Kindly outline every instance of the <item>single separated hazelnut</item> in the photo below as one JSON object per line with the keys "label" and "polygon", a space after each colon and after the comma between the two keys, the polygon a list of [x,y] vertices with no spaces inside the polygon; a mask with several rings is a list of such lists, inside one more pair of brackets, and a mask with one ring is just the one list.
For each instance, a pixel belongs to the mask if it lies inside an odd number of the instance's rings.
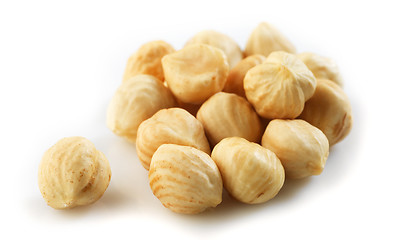
{"label": "single separated hazelnut", "polygon": [[115,93],[109,105],[107,113],[107,125],[115,134],[123,137],[132,142],[135,142],[138,128],[143,121],[149,118],[160,109],[173,107],[175,105],[175,101],[169,90],[164,86],[162,82],[153,76],[140,74],[123,82],[122,83]]}
{"label": "single separated hazelnut", "polygon": [[162,144],[154,154],[151,161],[149,175],[149,182],[152,192],[161,202],[165,207],[176,213],[193,214],[199,213],[211,207],[216,207],[222,200],[222,191],[223,187],[221,175],[216,165],[209,155],[193,147],[170,144]]}
{"label": "single separated hazelnut", "polygon": [[98,151],[90,141],[82,137],[68,137],[60,140],[54,145],[46,151],[39,166],[38,175],[38,185],[44,199],[48,205],[56,209],[69,209],[75,207],[93,203],[101,198],[108,186],[111,178],[111,169],[108,161],[102,152]]}
{"label": "single separated hazelnut", "polygon": [[298,179],[314,175],[319,175],[323,171],[329,152],[329,143],[322,131],[303,120],[296,119],[294,120],[285,120],[277,119],[271,121],[268,125],[262,138],[262,146],[274,152],[281,161],[286,173],[286,177],[292,179]]}
{"label": "single separated hazelnut", "polygon": [[243,138],[234,137],[230,138],[226,138],[219,142],[214,148],[211,156],[219,168],[225,188],[233,197],[242,202],[251,204],[262,203],[267,201],[275,197],[283,185],[285,178],[284,168],[276,155],[271,151],[263,147],[258,144],[249,142]]}
{"label": "single separated hazelnut", "polygon": [[190,45],[176,52],[167,55],[162,59],[162,63],[166,81],[170,89],[177,99],[185,103],[200,104],[214,94],[221,91],[223,89],[228,73],[229,68],[226,56],[220,49],[204,44],[196,44],[194,45]]}
{"label": "single separated hazelnut", "polygon": [[337,65],[332,59],[308,52],[304,52],[297,55],[298,58],[303,61],[316,78],[321,78],[328,79],[332,81],[341,86],[343,85],[342,76],[341,78],[340,72]]}
{"label": "single separated hazelnut", "polygon": [[349,133],[352,127],[352,111],[349,99],[342,89],[335,83],[329,80],[323,79],[318,79],[318,82],[316,90],[314,94],[306,103],[303,111],[299,118],[303,119],[321,130],[325,134],[328,139],[330,146],[335,144],[344,139]]}
{"label": "single separated hazelnut", "polygon": [[205,152],[205,153],[210,154],[210,149],[202,124],[193,116],[185,110],[180,108],[171,108],[167,109],[163,109],[159,111],[150,118],[141,123],[138,129],[136,147],[137,154],[142,164],[146,170],[149,170],[150,161],[155,151],[163,144],[168,144],[168,143],[195,147],[196,148]]}
{"label": "single separated hazelnut", "polygon": [[185,45],[186,46],[197,44],[206,44],[218,48],[224,52],[228,60],[229,66],[233,67],[243,58],[243,54],[239,46],[233,39],[226,35],[212,30],[205,30],[198,33],[189,40]]}
{"label": "single separated hazelnut", "polygon": [[290,53],[295,53],[296,49],[293,45],[281,32],[271,25],[265,22],[262,22],[254,29],[249,38],[246,45],[244,53],[245,53],[245,56],[248,56],[256,54],[260,54],[264,56],[268,56],[271,53],[275,51],[284,51]]}
{"label": "single separated hazelnut", "polygon": [[292,119],[298,117],[303,110],[305,101],[309,99],[314,93],[316,85],[316,79],[311,72],[305,65],[305,64],[294,55],[279,51],[271,53],[263,63],[254,67],[247,72],[243,83],[247,99],[252,104],[259,115],[265,118],[272,119],[280,118],[281,119]]}
{"label": "single separated hazelnut", "polygon": [[235,137],[233,136],[241,137],[253,142],[259,142],[263,132],[260,121],[258,116],[250,104],[243,98],[231,93],[220,92],[214,95],[210,98],[202,105],[197,114],[197,119],[202,123],[211,146],[215,146],[218,142],[227,137]]}
{"label": "single separated hazelnut", "polygon": [[225,85],[223,91],[231,93],[234,93],[240,96],[245,98],[246,97],[245,92],[243,86],[243,80],[245,76],[248,71],[249,70],[255,66],[261,64],[265,59],[266,58],[262,55],[251,55],[240,61],[236,66],[231,69],[227,78],[226,84]]}
{"label": "single separated hazelnut", "polygon": [[139,74],[144,74],[151,75],[157,78],[162,81],[164,81],[164,75],[162,67],[161,62],[162,57],[166,55],[175,51],[173,47],[169,44],[164,41],[158,40],[160,41],[153,41],[146,43],[139,48],[134,54],[129,57],[124,74],[123,81],[133,77]]}

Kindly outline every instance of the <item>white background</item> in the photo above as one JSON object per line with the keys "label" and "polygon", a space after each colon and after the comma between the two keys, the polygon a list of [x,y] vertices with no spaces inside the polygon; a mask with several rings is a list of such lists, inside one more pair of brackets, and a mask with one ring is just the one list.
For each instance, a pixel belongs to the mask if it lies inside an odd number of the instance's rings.
{"label": "white background", "polygon": [[[0,207],[1,225],[0,238],[39,237],[46,239],[109,239],[180,238],[209,239],[219,238],[332,239],[375,239],[379,238],[400,239],[418,239],[419,207],[418,189],[419,155],[418,147],[419,16],[415,1],[226,1],[114,1],[6,1],[0,0],[0,76],[1,202]],[[284,187],[274,199],[262,205],[246,205],[237,202],[224,195],[222,204],[213,210],[193,216],[175,214],[164,208],[153,195],[148,185],[147,174],[137,159],[134,146],[113,134],[105,125],[105,112],[111,97],[121,81],[127,58],[144,42],[160,39],[165,40],[178,49],[193,35],[202,29],[213,29],[228,34],[243,48],[252,29],[261,21],[271,22],[294,43],[299,51],[312,51],[335,59],[340,66],[345,82],[344,88],[352,103],[354,119],[353,131],[345,140],[332,148],[326,167],[322,175],[299,181],[287,181]],[[37,168],[43,153],[62,137],[81,135],[91,140],[109,159],[113,174],[110,185],[102,198],[95,204],[66,211],[57,211],[47,206],[38,190],[37,181]]]}

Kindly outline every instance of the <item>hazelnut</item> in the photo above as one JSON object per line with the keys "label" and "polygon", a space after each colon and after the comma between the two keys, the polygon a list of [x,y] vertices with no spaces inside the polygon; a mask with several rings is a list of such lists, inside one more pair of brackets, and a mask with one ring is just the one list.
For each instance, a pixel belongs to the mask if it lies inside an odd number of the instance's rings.
{"label": "hazelnut", "polygon": [[162,144],[154,154],[151,161],[149,175],[150,186],[153,193],[167,209],[168,208],[174,212],[188,214],[194,214],[199,213],[211,207],[216,207],[222,200],[222,181],[220,173],[216,165],[209,155],[193,147],[170,144]]}
{"label": "hazelnut", "polygon": [[69,209],[75,207],[93,203],[101,198],[108,186],[111,178],[111,169],[108,161],[102,152],[98,151],[90,141],[82,137],[68,137],[60,140],[54,145],[46,151],[39,166],[38,175],[38,185],[44,199],[48,205],[56,209]]}
{"label": "hazelnut", "polygon": [[281,161],[286,173],[286,177],[292,179],[297,179],[307,177],[313,175],[319,175],[323,171],[329,152],[329,144],[325,135],[317,128],[302,120],[285,120],[277,119],[271,121],[268,125],[262,138],[262,146],[274,152]]}
{"label": "hazelnut", "polygon": [[254,29],[249,38],[247,42],[246,47],[244,52],[246,56],[257,54],[262,54],[260,55],[268,56],[271,52],[278,51],[284,51],[290,53],[295,53],[296,50],[292,43],[274,27],[266,22],[262,22]]}
{"label": "hazelnut", "polygon": [[305,65],[305,64],[294,55],[279,51],[271,53],[263,63],[254,67],[247,72],[243,83],[247,99],[252,104],[259,115],[265,118],[272,119],[281,118],[295,118],[300,115],[304,107],[305,101],[309,99],[314,93],[316,85],[316,79],[311,72]]}
{"label": "hazelnut", "polygon": [[137,154],[144,168],[148,170],[152,156],[159,146],[170,143],[180,145],[191,146],[210,154],[210,150],[208,142],[206,138],[203,126],[197,119],[185,110],[180,108],[171,108],[169,109],[163,109],[159,111],[150,118],[141,123],[138,129],[136,147]]}
{"label": "hazelnut", "polygon": [[308,52],[304,52],[297,55],[298,58],[303,61],[308,68],[313,74],[316,78],[321,78],[328,79],[332,81],[341,86],[343,85],[342,78],[339,71],[337,64],[331,59],[326,57],[320,56],[316,54]]}
{"label": "hazelnut", "polygon": [[220,49],[204,44],[198,44],[194,45],[190,45],[176,52],[167,55],[162,59],[162,63],[166,81],[169,87],[177,99],[185,103],[200,104],[214,94],[222,90],[226,81],[229,68],[225,54]]}
{"label": "hazelnut", "polygon": [[164,86],[162,82],[153,76],[140,74],[123,82],[114,94],[107,111],[107,126],[117,135],[124,137],[131,142],[135,142],[138,128],[141,122],[142,122],[150,117],[160,109],[173,107],[175,105],[175,101],[169,90]]}
{"label": "hazelnut", "polygon": [[202,105],[197,114],[197,118],[203,125],[207,136],[211,145],[215,146],[218,142],[227,137],[235,137],[233,136],[241,137],[253,142],[259,142],[263,131],[261,127],[260,119],[250,104],[243,98],[231,93],[220,92],[214,95],[210,98]]}
{"label": "hazelnut", "polygon": [[303,111],[299,118],[303,119],[321,130],[325,134],[328,139],[330,146],[334,145],[345,138],[349,133],[352,127],[352,112],[350,103],[348,97],[338,85],[330,80],[322,79],[318,79],[318,82],[316,90],[314,94],[306,103]]}
{"label": "hazelnut", "polygon": [[158,40],[160,41],[152,41],[147,43],[143,45],[128,59],[123,79],[124,81],[135,76],[139,74],[144,74],[151,75],[163,81],[164,81],[164,77],[163,70],[161,64],[161,58],[166,55],[175,51],[173,47],[169,44],[164,41]]}
{"label": "hazelnut", "polygon": [[276,155],[271,151],[255,143],[252,143],[242,138],[235,137],[226,138],[219,142],[214,148],[211,156],[219,168],[225,188],[233,197],[242,202],[251,204],[262,203],[267,201],[275,197],[283,185],[285,178],[284,168]]}
{"label": "hazelnut", "polygon": [[225,85],[223,91],[231,93],[234,93],[240,96],[245,98],[246,97],[245,92],[243,86],[243,80],[248,70],[249,70],[255,66],[261,64],[265,59],[265,57],[261,55],[251,55],[242,60],[233,68],[230,71]]}
{"label": "hazelnut", "polygon": [[185,45],[186,46],[197,44],[206,44],[218,48],[224,52],[228,60],[229,66],[232,67],[236,65],[243,57],[243,54],[239,46],[233,39],[226,35],[212,30],[205,30],[198,33],[189,40]]}

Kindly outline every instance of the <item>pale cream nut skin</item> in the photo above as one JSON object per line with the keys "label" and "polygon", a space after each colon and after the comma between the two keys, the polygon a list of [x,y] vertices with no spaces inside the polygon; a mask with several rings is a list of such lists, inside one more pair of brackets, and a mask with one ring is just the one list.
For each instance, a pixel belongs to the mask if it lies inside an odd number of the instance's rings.
{"label": "pale cream nut skin", "polygon": [[211,146],[215,146],[221,140],[228,137],[241,137],[253,142],[259,142],[263,132],[259,117],[250,104],[243,98],[231,93],[220,92],[214,95],[210,98],[202,105],[197,114],[197,119],[203,124],[206,134]]}
{"label": "pale cream nut skin", "polygon": [[296,49],[292,43],[278,30],[273,26],[265,22],[262,22],[254,29],[249,38],[246,45],[244,53],[246,57],[255,54],[260,54],[264,56],[268,56],[271,53],[275,51],[284,51],[290,53],[296,53]]}
{"label": "pale cream nut skin", "polygon": [[290,179],[298,179],[321,174],[324,168],[329,152],[329,143],[325,135],[317,128],[302,120],[297,119],[293,120],[285,120],[277,119],[271,121],[268,125],[262,138],[262,146],[274,152],[281,161],[286,173],[286,177]]}
{"label": "pale cream nut skin", "polygon": [[138,128],[141,123],[155,114],[159,109],[174,107],[175,105],[175,100],[168,88],[164,86],[162,82],[153,76],[140,74],[123,82],[116,91],[109,105],[107,112],[107,125],[115,134],[123,137],[132,142],[135,142]]}
{"label": "pale cream nut skin", "polygon": [[149,182],[152,192],[161,202],[165,207],[176,213],[189,214],[196,214],[204,211],[209,208],[215,207],[222,202],[222,193],[223,185],[220,173],[216,165],[209,155],[193,147],[170,144],[162,144],[154,154],[150,165],[149,178]]}
{"label": "pale cream nut skin", "polygon": [[297,57],[305,63],[305,64],[310,70],[314,75],[317,78],[323,78],[328,79],[334,82],[340,86],[342,86],[343,82],[339,69],[337,65],[332,59],[325,57],[309,52],[305,52],[303,53],[297,54]]}
{"label": "pale cream nut skin", "polygon": [[162,67],[161,62],[162,57],[166,55],[175,51],[175,50],[171,45],[164,41],[159,40],[155,41],[148,42],[143,45],[132,55],[128,59],[123,78],[123,82],[124,81],[135,76],[139,74],[144,74],[151,75],[157,78],[162,81],[164,81],[164,75]]}
{"label": "pale cream nut skin", "polygon": [[111,171],[109,163],[103,153],[96,149],[94,145],[88,140],[82,137],[68,137],[60,140],[45,152],[38,169],[38,182],[39,188],[44,199],[48,205],[56,209],[68,209],[93,203],[101,198],[108,186],[111,178]]}
{"label": "pale cream nut skin", "polygon": [[194,44],[206,44],[220,49],[224,52],[227,57],[228,61],[230,67],[234,67],[243,57],[243,54],[239,46],[233,39],[226,35],[213,30],[205,30],[198,33],[189,40],[185,45],[186,46]]}
{"label": "pale cream nut skin", "polygon": [[295,55],[280,51],[271,53],[263,63],[254,67],[248,71],[244,79],[243,84],[247,99],[253,106],[260,116],[269,119],[292,119],[298,117],[303,110],[304,104],[314,93],[316,85],[316,79],[309,69],[305,65],[302,61],[298,59]]}
{"label": "pale cream nut skin", "polygon": [[215,146],[211,156],[219,168],[225,188],[234,198],[242,202],[250,204],[254,204],[266,202],[276,196],[282,187],[285,180],[285,175],[283,166],[277,156],[271,151],[255,143],[252,143],[242,138],[236,137],[232,137],[224,139]]}
{"label": "pale cream nut skin", "polygon": [[159,111],[150,118],[141,123],[138,129],[136,145],[136,151],[141,163],[146,170],[149,170],[150,161],[154,153],[158,148],[160,146],[164,144],[175,144],[194,147],[208,154],[211,152],[207,138],[206,138],[204,129],[201,123],[193,116],[185,110],[180,108],[171,108],[169,109],[163,109]]}
{"label": "pale cream nut skin", "polygon": [[225,84],[229,69],[229,67],[226,56],[220,49],[204,44],[195,44],[193,45],[189,45],[178,51],[167,55],[163,57],[162,62],[165,78],[170,89],[177,99],[185,103],[200,104],[214,94],[221,91]]}
{"label": "pale cream nut skin", "polygon": [[332,146],[345,138],[351,130],[353,121],[352,116],[352,111],[349,99],[342,89],[335,83],[326,79],[318,79],[317,87],[313,97],[306,102],[303,113],[298,117],[303,119],[321,130],[325,134],[329,141],[330,146]]}
{"label": "pale cream nut skin", "polygon": [[231,69],[227,78],[227,80],[223,90],[225,92],[234,93],[242,97],[246,98],[245,92],[243,86],[243,81],[246,74],[248,70],[249,70],[257,65],[261,64],[265,59],[264,55],[260,55],[256,54],[257,55],[252,55],[245,58],[239,62],[236,66]]}

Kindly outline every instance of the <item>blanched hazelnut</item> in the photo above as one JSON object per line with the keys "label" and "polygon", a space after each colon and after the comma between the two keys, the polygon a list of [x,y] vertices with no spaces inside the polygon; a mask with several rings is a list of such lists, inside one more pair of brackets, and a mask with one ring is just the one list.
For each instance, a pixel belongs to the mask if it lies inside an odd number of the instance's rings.
{"label": "blanched hazelnut", "polygon": [[249,38],[246,45],[245,52],[245,56],[248,56],[256,54],[260,54],[266,56],[275,51],[283,51],[295,54],[296,50],[292,43],[274,27],[266,22],[262,22],[254,29]]}
{"label": "blanched hazelnut", "polygon": [[102,152],[98,151],[90,141],[82,137],[68,137],[60,140],[54,145],[46,151],[39,166],[38,175],[38,184],[43,197],[48,205],[56,209],[67,209],[93,203],[101,198],[108,186],[111,178],[111,169],[108,161]]}
{"label": "blanched hazelnut", "polygon": [[265,59],[265,57],[261,55],[251,55],[242,60],[233,68],[230,71],[225,85],[223,91],[231,93],[234,93],[240,96],[245,98],[246,97],[245,92],[243,86],[243,80],[248,70],[249,70],[255,66],[261,64]]}
{"label": "blanched hazelnut", "polygon": [[212,95],[222,90],[226,81],[229,68],[225,54],[220,49],[204,44],[197,44],[193,45],[190,45],[176,52],[167,55],[162,59],[162,63],[166,80],[169,87],[176,98],[185,103],[201,104]]}
{"label": "blanched hazelnut", "polygon": [[205,30],[198,33],[189,40],[185,45],[186,46],[197,44],[206,44],[220,49],[224,52],[227,57],[228,61],[230,67],[234,67],[243,57],[243,54],[239,46],[233,39],[226,35],[212,30]]}
{"label": "blanched hazelnut", "polygon": [[255,143],[252,143],[242,138],[234,137],[224,139],[215,146],[211,156],[216,163],[220,171],[225,188],[233,197],[242,202],[251,204],[262,203],[267,201],[275,197],[283,185],[285,178],[284,168],[276,155],[271,151]]}
{"label": "blanched hazelnut", "polygon": [[151,161],[149,175],[150,186],[153,193],[161,202],[167,208],[174,212],[188,214],[194,214],[199,213],[211,207],[216,207],[222,200],[222,191],[223,187],[221,175],[216,165],[209,155],[193,147],[170,144],[162,144],[154,154]]}
{"label": "blanched hazelnut", "polygon": [[194,147],[205,152],[205,153],[210,154],[210,150],[208,142],[206,138],[203,126],[197,119],[185,110],[180,108],[171,108],[167,109],[163,109],[159,111],[150,118],[141,123],[138,129],[136,147],[137,154],[144,168],[148,170],[152,156],[159,146],[169,143]]}
{"label": "blanched hazelnut", "polygon": [[164,81],[164,75],[162,67],[161,62],[162,57],[166,55],[175,51],[173,47],[169,44],[164,41],[158,40],[160,41],[152,41],[147,43],[143,45],[128,59],[123,79],[124,81],[135,76],[139,74],[144,74],[151,75],[163,81]]}
{"label": "blanched hazelnut", "polygon": [[141,122],[142,122],[150,117],[160,109],[173,107],[175,105],[175,101],[169,90],[163,84],[160,80],[150,75],[144,75],[140,74],[123,82],[114,94],[107,111],[107,126],[117,135],[124,137],[130,141],[135,142],[138,128]]}
{"label": "blanched hazelnut", "polygon": [[303,119],[323,131],[323,133],[327,136],[330,146],[334,145],[346,137],[349,133],[352,127],[352,112],[350,103],[348,97],[338,85],[330,80],[322,79],[318,79],[318,82],[316,90],[314,94],[306,103],[303,111],[299,118]]}
{"label": "blanched hazelnut", "polygon": [[341,76],[337,65],[332,59],[308,52],[304,52],[297,55],[298,58],[303,61],[316,78],[321,78],[328,79],[332,81],[341,86],[343,85],[342,78]]}
{"label": "blanched hazelnut", "polygon": [[207,136],[211,145],[215,146],[218,142],[227,137],[235,137],[233,136],[241,137],[253,142],[259,142],[262,132],[261,124],[258,116],[249,103],[243,98],[231,93],[220,92],[214,95],[202,105],[197,114],[197,118],[203,125]]}
{"label": "blanched hazelnut", "polygon": [[316,79],[311,72],[305,65],[305,64],[294,55],[279,51],[271,53],[263,63],[254,67],[247,72],[243,83],[247,99],[252,104],[259,115],[265,118],[271,119],[280,118],[295,118],[300,115],[304,107],[305,101],[309,99],[314,93],[316,85]]}
{"label": "blanched hazelnut", "polygon": [[319,175],[323,171],[329,152],[329,144],[325,135],[317,128],[302,120],[285,120],[277,119],[271,121],[268,125],[262,138],[262,146],[274,152],[281,161],[286,173],[286,177],[292,179],[297,179],[307,177],[313,175]]}

